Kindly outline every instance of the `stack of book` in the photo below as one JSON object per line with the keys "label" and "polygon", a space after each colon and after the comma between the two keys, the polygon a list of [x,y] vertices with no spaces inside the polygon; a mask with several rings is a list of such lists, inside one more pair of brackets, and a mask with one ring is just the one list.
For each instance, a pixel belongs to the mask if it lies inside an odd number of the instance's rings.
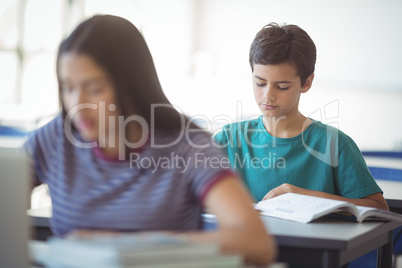
{"label": "stack of book", "polygon": [[189,242],[176,236],[160,234],[152,234],[148,235],[138,234],[128,234],[115,236],[94,236],[82,238],[51,238],[44,244],[40,244],[30,245],[32,249],[34,261],[50,268],[57,267],[66,267],[73,268],[77,267],[96,268],[126,268],[130,267],[145,268],[182,268],[188,268],[195,267],[200,268],[231,267],[242,267],[242,258],[238,255],[222,255],[219,251],[219,247],[215,244],[204,244]]}

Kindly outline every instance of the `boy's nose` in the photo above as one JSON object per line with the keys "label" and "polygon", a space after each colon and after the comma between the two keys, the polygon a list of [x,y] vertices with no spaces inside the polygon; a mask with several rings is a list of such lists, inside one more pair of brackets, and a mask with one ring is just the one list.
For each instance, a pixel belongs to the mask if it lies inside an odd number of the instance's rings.
{"label": "boy's nose", "polygon": [[272,101],[276,99],[274,86],[269,84],[267,84],[267,85],[264,92],[263,98],[268,101]]}

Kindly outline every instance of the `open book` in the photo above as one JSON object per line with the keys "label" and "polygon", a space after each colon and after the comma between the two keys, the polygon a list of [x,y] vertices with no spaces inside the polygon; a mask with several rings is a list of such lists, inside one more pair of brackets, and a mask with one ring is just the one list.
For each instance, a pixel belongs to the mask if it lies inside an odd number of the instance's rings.
{"label": "open book", "polygon": [[324,216],[336,213],[342,214],[346,217],[348,215],[357,222],[361,222],[365,220],[381,220],[385,221],[390,220],[394,220],[402,222],[402,214],[399,214],[385,210],[368,207],[357,206],[349,202],[330,199],[311,196],[292,193],[286,193],[271,199],[260,201],[255,205],[255,209],[260,210],[262,215],[275,217],[303,223],[307,223]]}

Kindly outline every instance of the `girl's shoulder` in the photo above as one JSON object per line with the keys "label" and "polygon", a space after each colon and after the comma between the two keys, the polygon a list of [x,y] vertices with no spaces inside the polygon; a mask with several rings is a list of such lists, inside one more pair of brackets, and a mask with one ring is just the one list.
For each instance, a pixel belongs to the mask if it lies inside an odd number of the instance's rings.
{"label": "girl's shoulder", "polygon": [[51,148],[55,146],[55,141],[59,139],[59,138],[63,133],[63,124],[64,120],[61,114],[57,114],[54,118],[44,125],[29,133],[26,141],[24,147],[30,151],[35,151],[40,148],[44,151]]}
{"label": "girl's shoulder", "polygon": [[63,131],[64,126],[64,122],[63,117],[61,113],[58,113],[56,116],[47,123],[42,126],[41,126],[35,130],[30,134],[33,136],[42,135],[45,133],[47,133],[55,135],[60,132]]}

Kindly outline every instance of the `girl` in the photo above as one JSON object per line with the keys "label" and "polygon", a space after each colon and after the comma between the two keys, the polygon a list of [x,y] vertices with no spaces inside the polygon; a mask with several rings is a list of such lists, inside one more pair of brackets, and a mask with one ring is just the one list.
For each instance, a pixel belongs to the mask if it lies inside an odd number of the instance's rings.
{"label": "girl", "polygon": [[[236,252],[242,254],[247,262],[265,265],[274,259],[275,251],[273,240],[266,232],[263,225],[251,204],[251,198],[242,187],[241,182],[227,166],[211,164],[210,159],[222,160],[225,155],[212,146],[210,137],[194,125],[185,117],[174,109],[162,91],[150,53],[144,39],[135,26],[123,18],[107,15],[97,15],[83,22],[60,45],[57,58],[57,72],[62,113],[32,136],[27,143],[27,148],[33,159],[37,184],[44,183],[48,184],[53,210],[51,226],[55,236],[63,236],[77,230],[85,230],[86,234],[107,231],[117,232],[152,231],[186,232],[182,236],[194,241],[219,243],[223,252]],[[219,230],[206,233],[200,231],[202,227],[201,214],[204,208],[210,209],[218,218]]]}

